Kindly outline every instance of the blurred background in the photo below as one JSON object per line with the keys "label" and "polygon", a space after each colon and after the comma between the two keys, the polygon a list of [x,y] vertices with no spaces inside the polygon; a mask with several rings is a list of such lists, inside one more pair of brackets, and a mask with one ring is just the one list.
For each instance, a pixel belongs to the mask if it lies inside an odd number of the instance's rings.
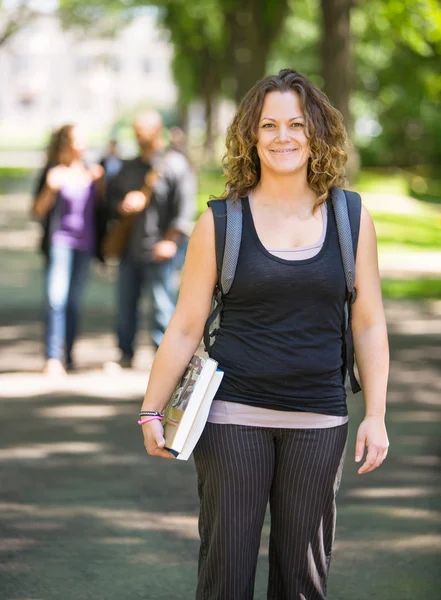
{"label": "blurred background", "polygon": [[[266,1],[196,0],[189,5],[182,0],[166,0],[162,2],[55,0],[3,0],[0,4],[0,190],[7,193],[13,188],[28,189],[25,182],[44,161],[44,151],[51,129],[71,120],[86,126],[89,142],[89,160],[101,159],[110,138],[117,140],[123,157],[136,154],[130,125],[137,111],[147,108],[159,108],[167,127],[178,125],[186,134],[189,152],[199,173],[199,211],[204,208],[208,195],[217,193],[224,188],[220,162],[223,153],[225,132],[240,98],[260,77],[289,66],[308,76],[323,89],[343,115],[353,143],[348,170],[352,186],[359,190],[375,215],[384,267],[395,261],[398,252],[411,253],[409,261],[401,259],[403,275],[412,271],[415,253],[427,252],[427,261],[420,256],[419,276],[432,274],[432,252],[439,250],[439,202],[441,195],[441,120],[439,114],[441,91],[441,9],[438,0],[307,1],[295,0]],[[386,295],[441,296],[439,283],[430,276],[417,284],[406,276],[392,282],[386,269],[384,287]]]}
{"label": "blurred background", "polygon": [[[134,371],[114,376],[102,371],[102,364],[116,358],[113,334],[115,273],[113,266],[95,271],[87,288],[81,340],[78,345],[78,371],[60,383],[42,379],[42,259],[38,252],[40,225],[30,218],[31,195],[37,171],[44,165],[46,144],[53,128],[71,121],[84,125],[89,137],[88,161],[100,161],[111,138],[117,140],[123,158],[137,154],[131,126],[135,114],[146,107],[160,110],[167,129],[178,125],[186,135],[188,153],[198,175],[198,211],[203,211],[209,196],[224,190],[221,163],[226,129],[243,94],[261,77],[289,66],[318,83],[342,113],[352,141],[349,166],[350,186],[360,192],[375,221],[392,356],[389,402],[390,456],[382,469],[361,481],[350,464],[343,480],[337,544],[330,584],[330,598],[345,600],[410,600],[439,598],[440,523],[441,323],[441,6],[438,0],[169,0],[153,2],[126,0],[0,0],[0,414],[4,427],[0,440],[0,598],[10,600],[161,598],[187,600],[194,595],[197,551],[197,496],[193,464],[162,464],[145,458],[135,419],[154,351],[144,336]],[[256,589],[257,599],[264,599],[268,527],[266,522]],[[362,413],[362,401],[350,398],[351,419],[356,424]]]}

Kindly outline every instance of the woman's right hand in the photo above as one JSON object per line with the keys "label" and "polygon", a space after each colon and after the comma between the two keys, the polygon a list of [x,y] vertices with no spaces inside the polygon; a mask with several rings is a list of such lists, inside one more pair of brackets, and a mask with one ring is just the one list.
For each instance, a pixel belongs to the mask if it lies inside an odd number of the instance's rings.
{"label": "woman's right hand", "polygon": [[163,448],[165,447],[164,430],[161,421],[157,420],[154,420],[142,425],[142,429],[144,438],[144,444],[148,454],[152,456],[156,456],[168,459],[172,459],[176,458],[167,450]]}
{"label": "woman's right hand", "polygon": [[55,193],[59,191],[64,183],[66,178],[66,174],[67,168],[63,166],[58,166],[50,169],[47,174],[46,179],[46,184],[50,191],[55,192]]}

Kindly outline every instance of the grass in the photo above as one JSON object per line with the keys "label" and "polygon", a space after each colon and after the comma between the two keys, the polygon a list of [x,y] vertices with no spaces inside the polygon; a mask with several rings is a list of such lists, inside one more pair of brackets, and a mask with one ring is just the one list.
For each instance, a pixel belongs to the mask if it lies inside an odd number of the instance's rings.
{"label": "grass", "polygon": [[393,167],[387,168],[363,169],[360,173],[354,186],[359,192],[377,192],[411,196],[424,202],[437,203],[441,203],[441,179],[438,171],[433,167],[421,165],[415,167],[411,170]]}
{"label": "grass", "polygon": [[441,214],[435,218],[428,215],[413,215],[381,213],[377,212],[372,214],[376,229],[379,247],[383,248],[399,250],[424,251],[441,251]]}
{"label": "grass", "polygon": [[0,167],[0,194],[19,192],[28,192],[30,178],[33,177],[34,170],[33,169],[18,167]]}
{"label": "grass", "polygon": [[0,179],[19,179],[27,177],[31,174],[33,170],[31,169],[20,167],[0,167]]}
{"label": "grass", "polygon": [[408,195],[408,184],[406,178],[403,173],[399,172],[394,169],[386,170],[367,169],[362,171],[361,170],[353,187],[360,193],[366,192],[370,192],[374,193],[378,192],[401,195]]}
{"label": "grass", "polygon": [[405,280],[401,279],[382,279],[382,291],[384,297],[395,298],[435,299],[441,299],[441,279],[433,279],[424,278],[420,279]]}
{"label": "grass", "polygon": [[223,192],[225,179],[222,172],[221,168],[209,167],[205,167],[199,171],[198,178],[198,186],[197,205],[198,215],[202,213],[207,206],[207,202],[212,195],[217,196]]}

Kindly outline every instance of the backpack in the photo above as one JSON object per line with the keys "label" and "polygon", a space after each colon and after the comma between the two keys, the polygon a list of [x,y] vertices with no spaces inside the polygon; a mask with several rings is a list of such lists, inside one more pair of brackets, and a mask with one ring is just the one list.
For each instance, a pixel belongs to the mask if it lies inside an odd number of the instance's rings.
{"label": "backpack", "polygon": [[[217,272],[218,276],[213,298],[212,310],[205,324],[203,337],[205,350],[209,355],[213,346],[216,334],[221,325],[221,317],[223,306],[223,297],[230,291],[235,275],[240,248],[242,232],[242,200],[236,201],[231,198],[224,200],[212,200],[208,202],[213,212],[215,228],[215,243]],[[335,216],[347,290],[344,311],[344,351],[343,360],[344,378],[348,374],[351,387],[353,393],[358,393],[361,389],[354,372],[354,353],[351,322],[352,306],[356,299],[355,278],[355,259],[360,225],[361,207],[361,197],[356,193],[334,187],[330,189],[331,201]]]}

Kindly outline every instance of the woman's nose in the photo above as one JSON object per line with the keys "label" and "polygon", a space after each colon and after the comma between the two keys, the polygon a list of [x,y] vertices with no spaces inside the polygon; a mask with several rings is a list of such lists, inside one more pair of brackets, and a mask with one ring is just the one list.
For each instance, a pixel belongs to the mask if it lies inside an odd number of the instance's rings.
{"label": "woman's nose", "polygon": [[277,136],[279,141],[285,141],[289,140],[289,129],[285,125],[281,125],[279,128],[278,132],[278,136]]}

